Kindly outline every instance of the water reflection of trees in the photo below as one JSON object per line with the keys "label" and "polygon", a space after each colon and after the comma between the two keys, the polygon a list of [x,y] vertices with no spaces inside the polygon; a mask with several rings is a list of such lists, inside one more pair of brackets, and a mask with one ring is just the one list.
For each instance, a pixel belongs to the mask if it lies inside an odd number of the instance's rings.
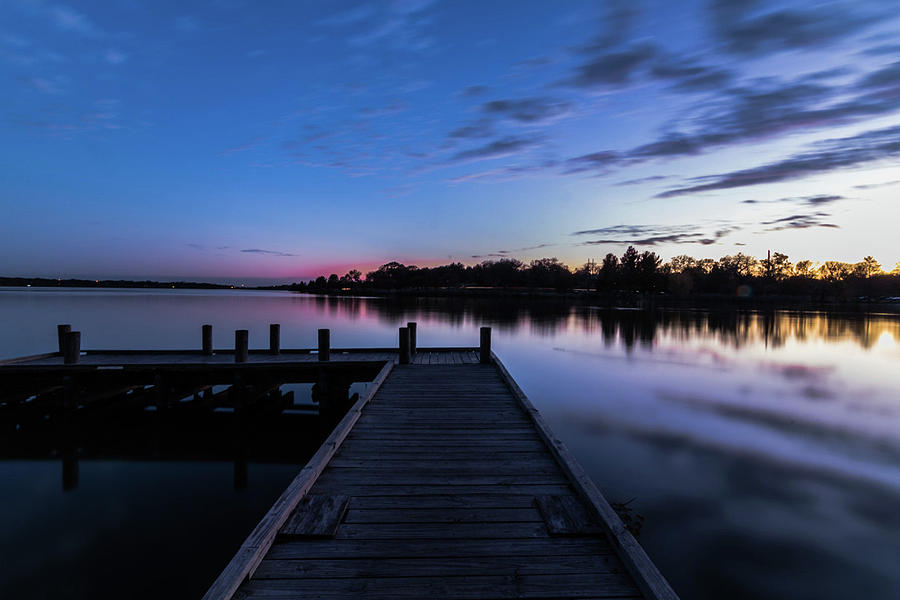
{"label": "water reflection of trees", "polygon": [[805,313],[785,311],[680,310],[630,310],[608,309],[551,298],[402,298],[398,299],[309,296],[319,311],[334,317],[352,320],[371,318],[391,324],[428,319],[457,328],[488,324],[500,331],[512,333],[523,330],[540,337],[550,337],[563,333],[580,333],[599,336],[605,345],[622,344],[627,349],[638,347],[649,348],[661,337],[683,341],[710,339],[736,347],[762,343],[771,347],[779,347],[791,340],[806,342],[818,340],[833,342],[853,342],[864,348],[872,348],[885,332],[900,341],[900,317],[893,315]]}

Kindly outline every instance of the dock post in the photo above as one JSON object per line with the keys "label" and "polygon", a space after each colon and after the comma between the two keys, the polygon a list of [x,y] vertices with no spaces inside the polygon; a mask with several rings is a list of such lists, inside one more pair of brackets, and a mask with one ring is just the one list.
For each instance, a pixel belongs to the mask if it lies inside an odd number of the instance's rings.
{"label": "dock post", "polygon": [[71,331],[71,324],[57,324],[58,339],[58,343],[59,353],[62,354],[64,353],[65,341],[65,335]]}
{"label": "dock post", "polygon": [[480,327],[480,363],[485,364],[489,364],[491,361],[491,327]]}
{"label": "dock post", "polygon": [[280,354],[280,324],[270,324],[269,328],[270,348],[270,354]]}
{"label": "dock post", "polygon": [[415,356],[417,351],[417,340],[416,336],[417,330],[417,326],[416,322],[408,322],[407,327],[409,331],[409,339],[410,357]]}
{"label": "dock post", "polygon": [[211,356],[213,352],[212,325],[208,324],[204,324],[202,327],[202,354],[206,356]]}
{"label": "dock post", "polygon": [[74,331],[65,332],[63,343],[63,355],[65,364],[75,364],[79,362],[80,358],[80,332]]}
{"label": "dock post", "polygon": [[399,364],[410,364],[410,335],[408,327],[401,327],[399,330]]}
{"label": "dock post", "polygon": [[248,330],[235,330],[235,362],[240,363],[247,362],[248,358],[248,337],[249,333]]}
{"label": "dock post", "polygon": [[318,361],[330,361],[330,329],[318,329]]}

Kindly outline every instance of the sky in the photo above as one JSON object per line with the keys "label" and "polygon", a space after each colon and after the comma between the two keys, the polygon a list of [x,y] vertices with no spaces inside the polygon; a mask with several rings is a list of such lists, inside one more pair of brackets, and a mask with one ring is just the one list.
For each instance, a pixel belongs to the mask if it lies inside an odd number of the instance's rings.
{"label": "sky", "polygon": [[60,277],[185,279],[238,282],[293,281],[356,268],[365,272],[391,260],[422,266],[496,259],[556,257],[574,267],[633,245],[667,259],[680,254],[712,258],[741,252],[762,258],[771,249],[798,259],[856,261],[873,254],[889,271],[899,259],[900,187],[900,15],[896,1],[777,2],[746,0],[584,2],[399,0],[367,3],[216,0],[207,2],[2,0],[0,9],[0,275]]}

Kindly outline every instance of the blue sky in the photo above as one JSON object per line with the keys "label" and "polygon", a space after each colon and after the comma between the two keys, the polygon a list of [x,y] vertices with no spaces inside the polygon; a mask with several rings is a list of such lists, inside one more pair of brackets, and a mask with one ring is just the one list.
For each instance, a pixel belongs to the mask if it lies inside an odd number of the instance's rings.
{"label": "blue sky", "polygon": [[856,261],[871,253],[889,270],[900,257],[895,240],[900,182],[900,22],[895,2],[767,2],[747,0],[688,2],[434,2],[423,0],[363,3],[319,2],[57,2],[6,0],[0,7],[0,203],[0,273],[12,275],[181,278],[242,281],[293,280],[357,267],[364,271],[393,259],[419,266],[511,256],[524,260],[553,255],[574,266],[633,244],[667,258],[679,254],[715,258],[740,251],[762,257],[769,248],[799,259]]}

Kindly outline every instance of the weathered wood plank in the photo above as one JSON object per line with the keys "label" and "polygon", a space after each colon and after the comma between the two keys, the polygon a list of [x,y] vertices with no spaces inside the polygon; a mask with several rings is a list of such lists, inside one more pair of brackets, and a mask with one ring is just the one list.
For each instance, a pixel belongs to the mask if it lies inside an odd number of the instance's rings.
{"label": "weathered wood plank", "polygon": [[507,539],[480,539],[476,540],[458,539],[369,540],[324,540],[310,539],[301,541],[288,539],[278,541],[272,546],[267,558],[272,559],[380,558],[438,558],[508,556],[531,557],[592,555],[609,555],[614,553],[608,542],[600,538],[547,538],[518,539],[514,544]]}
{"label": "weathered wood plank", "polygon": [[364,484],[342,481],[335,479],[318,481],[316,492],[330,494],[343,493],[354,497],[368,495],[381,496],[388,495],[421,496],[451,494],[462,495],[471,494],[475,495],[494,494],[515,494],[532,496],[541,495],[561,495],[572,492],[572,488],[568,483],[564,485],[556,484],[551,485],[541,484],[481,484],[477,485],[469,484],[423,484],[419,485],[399,484]]}
{"label": "weathered wood plank", "polygon": [[317,537],[334,537],[338,527],[347,509],[349,497],[345,495],[324,496],[320,495],[307,495],[299,504],[279,532],[280,535]]}
{"label": "weathered wood plank", "polygon": [[441,455],[430,457],[412,454],[406,459],[399,459],[387,458],[380,454],[376,459],[356,458],[350,458],[342,453],[331,461],[330,468],[406,469],[417,467],[432,470],[446,470],[450,471],[469,470],[506,469],[510,468],[521,469],[555,470],[559,467],[546,455],[538,453],[532,453],[520,458],[499,457],[495,456],[486,457],[480,454],[471,453],[463,457],[454,458]]}
{"label": "weathered wood plank", "polygon": [[535,560],[531,557],[496,555],[488,557],[417,558],[360,558],[305,560],[293,559],[269,559],[262,561],[253,579],[342,578],[362,578],[408,576],[425,577],[443,577],[493,575],[517,575],[615,573],[616,565],[601,555],[591,555],[544,557],[540,560]]}
{"label": "weathered wood plank", "polygon": [[462,572],[459,577],[407,577],[328,579],[267,579],[250,581],[242,589],[239,598],[314,598],[326,600],[363,597],[368,600],[402,598],[413,598],[417,600],[430,597],[452,600],[524,598],[612,598],[635,597],[638,591],[627,579],[616,573],[521,575],[467,576]]}
{"label": "weathered wood plank", "polygon": [[538,523],[542,522],[541,513],[534,507],[520,508],[491,508],[396,508],[374,509],[353,509],[347,512],[345,523],[459,523],[468,522],[472,523],[505,522],[523,522]]}
{"label": "weathered wood plank", "polygon": [[491,523],[368,523],[345,523],[338,529],[335,539],[451,539],[506,539],[548,537],[548,532],[543,522],[529,522],[525,523],[513,522],[495,522]]}
{"label": "weathered wood plank", "polygon": [[382,509],[405,508],[428,509],[457,509],[490,508],[494,509],[513,508],[530,508],[534,506],[534,501],[532,497],[525,495],[508,495],[497,494],[493,495],[442,495],[420,496],[361,496],[353,498],[353,507],[359,509]]}
{"label": "weathered wood plank", "polygon": [[593,535],[599,534],[603,531],[596,522],[592,519],[579,499],[572,495],[561,496],[552,495],[536,497],[536,504],[547,526],[550,535],[560,536]]}
{"label": "weathered wood plank", "polygon": [[389,470],[374,472],[358,468],[354,474],[346,473],[349,469],[329,470],[320,477],[322,484],[343,481],[352,486],[369,485],[396,485],[419,486],[440,485],[454,486],[477,485],[561,485],[568,482],[561,473],[509,474],[491,472],[479,473],[468,473],[463,471],[449,472],[418,471],[408,470],[400,472]]}

